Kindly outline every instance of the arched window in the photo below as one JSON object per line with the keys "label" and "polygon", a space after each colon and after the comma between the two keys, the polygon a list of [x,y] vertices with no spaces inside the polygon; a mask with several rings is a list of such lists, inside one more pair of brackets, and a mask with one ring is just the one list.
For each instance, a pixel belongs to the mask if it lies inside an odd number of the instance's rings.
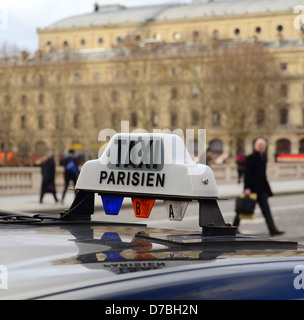
{"label": "arched window", "polygon": [[223,143],[222,141],[218,139],[213,139],[215,140],[210,141],[209,146],[210,149],[214,155],[219,155],[223,153]]}
{"label": "arched window", "polygon": [[287,139],[278,139],[276,143],[276,154],[289,154],[291,151],[291,144],[289,140]]}

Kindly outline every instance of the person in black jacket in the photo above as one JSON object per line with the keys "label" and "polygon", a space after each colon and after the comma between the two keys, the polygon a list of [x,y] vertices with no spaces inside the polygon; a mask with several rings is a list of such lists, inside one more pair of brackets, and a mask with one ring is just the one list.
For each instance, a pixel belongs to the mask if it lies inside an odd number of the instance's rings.
{"label": "person in black jacket", "polygon": [[40,198],[40,203],[44,202],[43,201],[43,198],[45,193],[52,193],[56,202],[58,202],[57,195],[56,196],[55,177],[55,167],[54,154],[50,154],[52,155],[43,163],[41,167],[42,179],[41,189]]}
{"label": "person in black jacket", "polygon": [[[267,144],[265,140],[261,138],[256,140],[254,147],[254,152],[246,158],[246,163],[245,167],[244,188],[244,192],[245,196],[249,196],[252,193],[256,193],[258,197],[257,202],[259,205],[266,222],[270,235],[273,236],[284,234],[284,232],[277,229],[274,222],[269,205],[268,201],[268,197],[274,196],[266,176],[267,159],[266,154]],[[238,226],[240,222],[238,215],[236,215],[233,225]]]}

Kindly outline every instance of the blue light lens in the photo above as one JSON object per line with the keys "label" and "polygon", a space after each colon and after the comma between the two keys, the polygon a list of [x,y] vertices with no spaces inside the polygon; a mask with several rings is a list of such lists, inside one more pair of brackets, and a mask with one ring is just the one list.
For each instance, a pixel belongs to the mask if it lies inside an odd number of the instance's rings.
{"label": "blue light lens", "polygon": [[124,198],[122,197],[104,196],[102,196],[102,200],[104,209],[106,214],[109,215],[118,215],[121,208],[122,203]]}

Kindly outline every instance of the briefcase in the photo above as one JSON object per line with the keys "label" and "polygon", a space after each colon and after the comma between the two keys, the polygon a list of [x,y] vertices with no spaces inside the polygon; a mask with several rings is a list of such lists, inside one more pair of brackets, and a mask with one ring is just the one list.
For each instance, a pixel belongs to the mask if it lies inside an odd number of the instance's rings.
{"label": "briefcase", "polygon": [[240,219],[254,219],[254,212],[257,198],[257,194],[255,193],[253,193],[249,195],[251,196],[246,196],[243,194],[239,197],[236,199],[236,203],[235,210],[237,213]]}

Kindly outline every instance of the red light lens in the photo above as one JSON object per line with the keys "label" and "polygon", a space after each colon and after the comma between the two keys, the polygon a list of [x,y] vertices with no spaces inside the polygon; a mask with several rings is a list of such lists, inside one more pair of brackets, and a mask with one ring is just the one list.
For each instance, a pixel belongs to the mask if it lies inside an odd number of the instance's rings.
{"label": "red light lens", "polygon": [[135,217],[140,218],[145,218],[145,219],[149,218],[151,211],[155,202],[155,199],[146,199],[132,198],[132,203],[135,215]]}

